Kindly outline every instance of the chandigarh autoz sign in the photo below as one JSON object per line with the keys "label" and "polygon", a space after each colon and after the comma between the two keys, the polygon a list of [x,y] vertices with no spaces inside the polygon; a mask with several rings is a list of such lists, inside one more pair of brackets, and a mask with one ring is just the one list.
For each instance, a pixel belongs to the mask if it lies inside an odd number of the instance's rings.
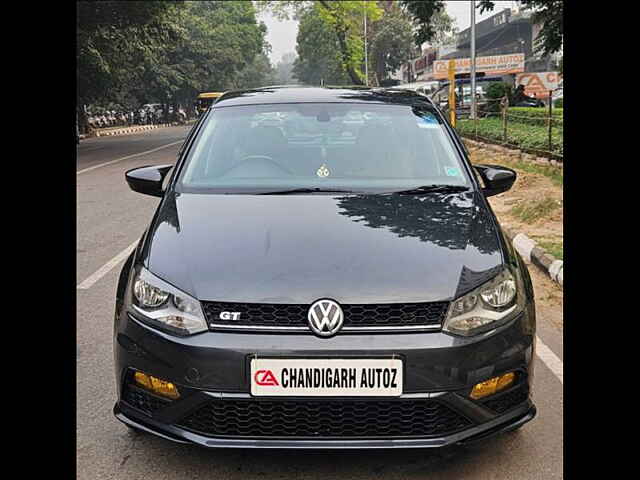
{"label": "chandigarh autoz sign", "polygon": [[403,390],[403,361],[397,358],[375,359],[292,359],[252,358],[251,363],[251,394],[255,396],[400,396]]}

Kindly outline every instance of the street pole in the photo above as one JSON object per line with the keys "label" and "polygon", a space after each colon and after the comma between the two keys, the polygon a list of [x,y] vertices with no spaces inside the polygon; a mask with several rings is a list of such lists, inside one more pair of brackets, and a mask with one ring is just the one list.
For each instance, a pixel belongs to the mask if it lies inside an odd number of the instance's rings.
{"label": "street pole", "polygon": [[367,87],[369,85],[368,70],[368,64],[367,41],[367,30],[366,7],[366,3],[363,3],[364,9],[364,43],[365,65],[365,82]]}
{"label": "street pole", "polygon": [[471,68],[470,72],[471,82],[471,103],[470,118],[475,120],[476,116],[476,60],[475,37],[475,0],[471,0],[471,60]]}

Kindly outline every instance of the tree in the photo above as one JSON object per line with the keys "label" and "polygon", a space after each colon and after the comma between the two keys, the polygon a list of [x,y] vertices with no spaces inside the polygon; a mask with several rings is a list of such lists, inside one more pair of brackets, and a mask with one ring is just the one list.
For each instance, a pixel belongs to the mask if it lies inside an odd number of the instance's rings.
{"label": "tree", "polygon": [[[537,24],[542,24],[542,28],[536,40],[534,48],[537,53],[544,57],[559,51],[562,47],[563,37],[563,0],[520,0],[524,10],[532,10],[532,21]],[[479,4],[480,12],[488,11],[492,11],[495,6],[494,2],[490,0],[480,0]]]}
{"label": "tree", "polygon": [[237,74],[232,82],[232,88],[237,89],[242,89],[257,88],[263,86],[272,85],[277,83],[276,71],[271,64],[266,50],[264,50],[254,57],[253,61],[244,68]]}
{"label": "tree", "polygon": [[267,0],[256,2],[260,9],[269,9],[277,16],[288,19],[290,15],[300,18],[310,8],[317,8],[317,13],[320,17],[333,31],[337,40],[339,54],[341,59],[342,67],[347,73],[352,83],[358,85],[364,84],[362,69],[362,64],[364,57],[364,43],[362,39],[363,31],[363,18],[366,12],[369,21],[377,21],[383,13],[375,1],[356,0],[352,1],[318,0],[314,2],[308,1],[295,1],[291,0],[279,1],[271,1]]}
{"label": "tree", "polygon": [[282,85],[293,83],[295,79],[293,72],[294,63],[297,57],[296,52],[288,52],[283,55],[280,61],[276,66],[276,83]]}
{"label": "tree", "polygon": [[130,101],[129,86],[139,83],[142,71],[139,67],[139,59],[144,56],[150,58],[159,53],[165,44],[176,41],[180,36],[181,30],[174,20],[177,12],[184,7],[183,2],[109,1],[95,2],[81,1],[77,3],[77,83],[78,111],[81,124],[86,125],[83,105],[117,99]]}
{"label": "tree", "polygon": [[434,33],[429,42],[432,46],[442,46],[454,42],[458,31],[453,18],[449,16],[445,10],[438,10],[433,14],[432,21],[433,29]]}
{"label": "tree", "polygon": [[437,38],[438,30],[438,18],[442,19],[442,12],[446,13],[445,8],[445,4],[443,0],[400,0],[400,4],[409,14],[413,20],[415,28],[414,38],[417,45],[421,45],[426,42],[432,42]]}
{"label": "tree", "polygon": [[416,49],[413,40],[413,31],[410,17],[400,9],[385,3],[385,10],[381,19],[373,24],[371,29],[372,33],[371,51],[377,82],[380,83],[403,64],[416,56]]}
{"label": "tree", "polygon": [[[543,56],[547,56],[560,50],[562,45],[563,31],[563,0],[521,0],[522,8],[533,11],[532,19],[534,23],[541,23],[542,27],[535,46],[535,51]],[[401,4],[411,15],[417,28],[416,35],[416,42],[420,43],[435,40],[438,22],[438,16],[445,12],[445,4],[443,0],[400,0]],[[480,0],[476,8],[480,8],[480,13],[491,11],[496,7],[493,0]]]}
{"label": "tree", "polygon": [[268,45],[265,40],[266,26],[257,22],[255,8],[251,2],[235,1],[198,1],[176,2],[146,1],[104,1],[100,2],[78,2],[78,92],[79,104],[106,104],[113,102],[135,108],[144,103],[181,104],[190,105],[198,92],[224,90],[238,86],[254,86],[273,82],[273,70],[266,56]]}
{"label": "tree", "polygon": [[322,18],[317,7],[311,5],[304,12],[298,13],[299,24],[296,49],[298,55],[293,64],[293,73],[300,82],[312,85],[320,85],[323,80],[325,84],[345,84],[350,82],[347,72],[343,67],[337,37],[334,31]]}

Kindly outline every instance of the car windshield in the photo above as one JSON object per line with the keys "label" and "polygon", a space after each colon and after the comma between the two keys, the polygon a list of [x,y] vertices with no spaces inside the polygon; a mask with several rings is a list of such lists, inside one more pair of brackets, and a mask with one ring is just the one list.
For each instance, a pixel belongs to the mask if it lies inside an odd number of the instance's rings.
{"label": "car windshield", "polygon": [[469,186],[469,180],[451,138],[433,108],[400,105],[374,104],[301,103],[223,107],[212,110],[189,155],[176,186],[177,191],[197,193],[264,193],[297,189],[310,189],[314,191],[349,191],[353,192],[390,191],[433,185]]}

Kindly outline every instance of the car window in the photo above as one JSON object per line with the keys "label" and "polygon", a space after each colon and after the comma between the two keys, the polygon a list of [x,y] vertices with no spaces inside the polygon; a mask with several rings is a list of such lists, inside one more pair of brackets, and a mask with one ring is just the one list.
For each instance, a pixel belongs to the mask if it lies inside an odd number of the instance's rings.
{"label": "car window", "polygon": [[281,188],[336,188],[354,190],[409,188],[427,184],[468,185],[468,179],[448,133],[432,108],[391,105],[301,103],[226,107],[212,110],[182,170],[177,188],[186,191],[216,190],[231,193],[257,189],[272,190],[275,185]]}

